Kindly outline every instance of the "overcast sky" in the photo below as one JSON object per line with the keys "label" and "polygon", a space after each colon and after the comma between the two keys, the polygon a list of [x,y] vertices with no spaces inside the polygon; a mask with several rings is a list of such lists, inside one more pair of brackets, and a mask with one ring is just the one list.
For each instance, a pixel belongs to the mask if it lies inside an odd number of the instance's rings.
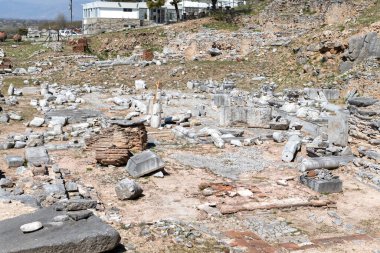
{"label": "overcast sky", "polygon": [[[54,19],[61,13],[65,14],[68,19],[69,17],[69,0],[0,0],[0,18],[30,19]],[[73,0],[73,19],[78,20],[82,19],[82,8],[81,4],[85,3],[92,2],[92,0]]]}

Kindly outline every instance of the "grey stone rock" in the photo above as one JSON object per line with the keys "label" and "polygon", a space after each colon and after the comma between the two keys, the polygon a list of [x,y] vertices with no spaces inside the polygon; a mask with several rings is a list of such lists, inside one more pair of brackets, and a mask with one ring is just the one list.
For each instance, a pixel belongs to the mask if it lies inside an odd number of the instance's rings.
{"label": "grey stone rock", "polygon": [[69,192],[73,192],[78,191],[78,185],[74,182],[67,182],[65,186],[66,186],[66,191]]}
{"label": "grey stone rock", "polygon": [[92,209],[96,208],[97,202],[96,200],[78,199],[69,199],[71,200],[67,200],[61,201],[57,203],[56,210],[62,211],[60,210],[71,211],[76,211],[83,210]]}
{"label": "grey stone rock", "polygon": [[70,219],[69,215],[65,214],[66,215],[58,215],[54,217],[53,217],[52,221],[55,222],[64,222],[69,220]]}
{"label": "grey stone rock", "polygon": [[164,178],[164,173],[161,171],[156,172],[154,175],[153,173],[153,177],[162,178]]}
{"label": "grey stone rock", "polygon": [[231,143],[231,145],[239,147],[242,147],[243,145],[241,141],[237,139],[232,139],[230,143]]}
{"label": "grey stone rock", "polygon": [[339,66],[339,71],[342,73],[346,72],[353,68],[354,64],[353,62],[349,61],[344,61],[346,62],[342,62]]}
{"label": "grey stone rock", "polygon": [[230,126],[241,123],[244,123],[248,125],[248,127],[269,128],[269,123],[271,119],[272,111],[271,107],[243,107],[239,106],[239,107],[226,106],[221,108],[220,113],[220,120],[219,124],[222,126]]}
{"label": "grey stone rock", "polygon": [[10,84],[8,88],[7,94],[9,95],[7,96],[13,96],[14,94],[15,89],[13,84]]}
{"label": "grey stone rock", "polygon": [[57,194],[57,195],[64,196],[66,195],[66,191],[64,185],[62,184],[44,184],[43,187],[43,189],[47,196],[48,195]]}
{"label": "grey stone rock", "polygon": [[[321,95],[325,97],[328,100],[335,100],[339,99],[340,95],[340,93],[338,89],[324,89],[310,88],[306,88],[305,87],[304,92],[310,99],[318,100],[321,99]],[[321,94],[319,93],[323,93],[323,95]]]}
{"label": "grey stone rock", "polygon": [[212,48],[208,50],[209,54],[214,57],[215,56],[221,55],[222,53],[222,51],[217,48]]}
{"label": "grey stone rock", "polygon": [[120,200],[135,199],[139,198],[141,195],[143,191],[141,187],[133,180],[126,178],[117,183],[116,188],[115,186],[115,191],[117,195],[117,196]]}
{"label": "grey stone rock", "polygon": [[25,173],[28,169],[26,167],[22,166],[21,166],[16,169],[16,173],[17,175],[21,175]]}
{"label": "grey stone rock", "polygon": [[40,127],[44,124],[45,120],[44,118],[36,117],[29,123],[30,126],[35,127]]}
{"label": "grey stone rock", "polygon": [[5,150],[9,149],[14,148],[15,144],[13,140],[7,140],[4,142],[0,143],[0,150]]}
{"label": "grey stone rock", "polygon": [[[106,224],[94,215],[88,218],[77,221],[68,221],[64,222],[58,226],[54,226],[50,221],[55,217],[59,215],[65,215],[65,212],[58,212],[51,208],[39,209],[34,213],[21,216],[6,220],[0,222],[0,243],[2,252],[18,252],[41,253],[48,253],[53,252],[57,253],[76,252],[86,252],[91,253],[108,251],[114,249],[118,244],[120,240],[120,236],[118,232],[110,226]],[[37,220],[41,222],[45,228],[26,235],[19,232],[19,227],[24,224],[33,222]]]}
{"label": "grey stone rock", "polygon": [[23,141],[16,141],[15,144],[14,148],[17,149],[21,149],[26,147],[27,143]]}
{"label": "grey stone rock", "polygon": [[355,97],[348,99],[347,103],[348,102],[350,105],[354,105],[358,107],[365,107],[370,106],[379,101],[376,99],[371,98],[367,97]]}
{"label": "grey stone rock", "polygon": [[34,166],[40,166],[44,164],[48,164],[50,161],[49,155],[45,147],[30,147],[25,149],[25,157],[28,162],[29,163]]}
{"label": "grey stone rock", "polygon": [[348,121],[348,115],[344,112],[337,112],[337,114],[328,118],[328,140],[330,144],[332,144],[345,147],[348,143],[348,132],[349,128]]}
{"label": "grey stone rock", "polygon": [[378,152],[375,150],[369,149],[369,150],[362,146],[361,146],[358,148],[358,152],[363,155],[378,162],[380,162],[380,152]]}
{"label": "grey stone rock", "polygon": [[286,137],[284,133],[282,132],[274,132],[272,136],[274,141],[278,143],[284,142],[286,139]]}
{"label": "grey stone rock", "polygon": [[213,105],[218,106],[216,107],[226,106],[230,106],[231,103],[229,95],[225,94],[217,94],[213,95]]}
{"label": "grey stone rock", "polygon": [[135,88],[136,90],[145,89],[147,88],[145,81],[141,80],[135,80]]}
{"label": "grey stone rock", "polygon": [[16,195],[20,195],[24,194],[24,190],[18,187],[15,187],[13,190],[13,194]]}
{"label": "grey stone rock", "polygon": [[89,210],[82,210],[78,211],[73,211],[67,212],[67,215],[72,219],[76,221],[83,220],[81,219],[86,219],[93,215],[93,212]]}
{"label": "grey stone rock", "polygon": [[21,226],[20,225],[20,230],[24,233],[29,233],[34,232],[43,228],[43,226],[41,222],[37,221],[29,223],[28,223]]}
{"label": "grey stone rock", "polygon": [[49,120],[53,117],[63,117],[67,118],[67,122],[70,124],[77,123],[86,122],[87,119],[92,118],[96,118],[100,116],[101,116],[101,112],[93,110],[87,109],[74,109],[76,110],[68,109],[64,109],[62,110],[52,110],[46,113],[45,117]]}
{"label": "grey stone rock", "polygon": [[380,39],[376,32],[371,32],[364,35],[356,35],[350,38],[349,43],[349,47],[344,54],[343,60],[344,60],[340,67],[340,71],[346,71],[353,67],[357,63],[359,63],[369,58],[375,57],[380,58]]}
{"label": "grey stone rock", "polygon": [[16,113],[12,112],[10,113],[9,114],[9,118],[16,121],[20,121],[24,118],[20,115]]}
{"label": "grey stone rock", "polygon": [[35,134],[30,134],[28,137],[27,143],[27,147],[33,147],[42,146],[44,143],[44,136],[41,134],[33,133]]}
{"label": "grey stone rock", "polygon": [[0,116],[0,123],[8,123],[10,119],[9,115],[5,113],[2,113]]}
{"label": "grey stone rock", "polygon": [[271,129],[278,130],[287,130],[289,127],[290,121],[286,119],[282,119],[278,121],[271,121],[269,124]]}
{"label": "grey stone rock", "polygon": [[247,112],[247,121],[248,127],[265,128],[269,128],[269,123],[272,117],[272,109],[269,107],[250,107]]}
{"label": "grey stone rock", "polygon": [[140,177],[153,172],[161,169],[164,167],[164,163],[161,158],[151,151],[147,149],[147,151],[140,152],[142,153],[136,155],[129,159],[126,168],[129,173],[132,177]]}
{"label": "grey stone rock", "polygon": [[13,181],[8,178],[1,178],[0,181],[0,188],[9,188],[13,187],[14,184]]}
{"label": "grey stone rock", "polygon": [[16,168],[24,165],[25,161],[26,160],[22,157],[21,156],[7,155],[5,158],[7,165],[10,168]]}
{"label": "grey stone rock", "polygon": [[299,136],[297,135],[291,135],[288,140],[284,147],[282,154],[282,160],[286,162],[291,162],[295,157],[297,152],[300,150],[301,146],[301,140]]}
{"label": "grey stone rock", "polygon": [[301,183],[305,184],[306,185],[310,188],[317,192],[322,193],[337,193],[342,191],[342,181],[338,178],[334,178],[330,180],[320,180],[313,178],[309,178],[303,175],[300,178]]}
{"label": "grey stone rock", "polygon": [[65,117],[56,116],[52,116],[49,122],[49,126],[57,126],[55,125],[65,126],[67,122],[67,118]]}

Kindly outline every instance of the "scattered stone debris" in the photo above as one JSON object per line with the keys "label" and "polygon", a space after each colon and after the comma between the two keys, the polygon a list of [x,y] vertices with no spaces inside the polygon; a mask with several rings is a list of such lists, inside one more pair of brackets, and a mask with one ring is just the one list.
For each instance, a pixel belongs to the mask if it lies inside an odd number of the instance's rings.
{"label": "scattered stone debris", "polygon": [[[56,32],[49,30],[28,29],[28,36],[17,36],[0,45],[0,226],[0,252],[103,252],[112,250],[131,252],[284,252],[297,250],[332,251],[346,250],[349,242],[354,251],[375,251],[379,228],[379,218],[374,209],[379,201],[380,181],[380,99],[379,24],[373,21],[378,4],[373,1],[336,1],[275,0],[260,2],[260,7],[248,15],[235,10],[220,8],[223,18],[232,19],[226,30],[211,17],[137,29],[130,29],[83,37],[79,35],[55,41]],[[6,40],[5,33],[0,32],[0,39]],[[40,37],[48,35],[49,40]]]}

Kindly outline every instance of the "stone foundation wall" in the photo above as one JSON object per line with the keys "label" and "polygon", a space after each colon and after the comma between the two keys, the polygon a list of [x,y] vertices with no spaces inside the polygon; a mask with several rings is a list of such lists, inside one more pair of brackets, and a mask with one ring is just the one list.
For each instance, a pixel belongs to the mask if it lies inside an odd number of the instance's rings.
{"label": "stone foundation wall", "polygon": [[[83,23],[83,30],[84,34],[96,34],[107,31],[108,32],[121,30],[130,26],[140,26],[140,20],[138,19],[117,19],[97,18],[93,18],[91,19],[85,19]],[[143,24],[141,25],[145,26],[151,24],[151,21],[147,20],[143,20]]]}

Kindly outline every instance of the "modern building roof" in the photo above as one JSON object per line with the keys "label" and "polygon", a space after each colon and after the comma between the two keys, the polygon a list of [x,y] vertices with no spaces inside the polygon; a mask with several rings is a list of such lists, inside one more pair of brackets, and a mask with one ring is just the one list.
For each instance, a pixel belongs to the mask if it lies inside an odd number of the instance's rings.
{"label": "modern building roof", "polygon": [[85,8],[128,8],[147,8],[146,2],[112,2],[98,1],[94,1],[96,2],[87,3],[82,5],[84,9]]}

